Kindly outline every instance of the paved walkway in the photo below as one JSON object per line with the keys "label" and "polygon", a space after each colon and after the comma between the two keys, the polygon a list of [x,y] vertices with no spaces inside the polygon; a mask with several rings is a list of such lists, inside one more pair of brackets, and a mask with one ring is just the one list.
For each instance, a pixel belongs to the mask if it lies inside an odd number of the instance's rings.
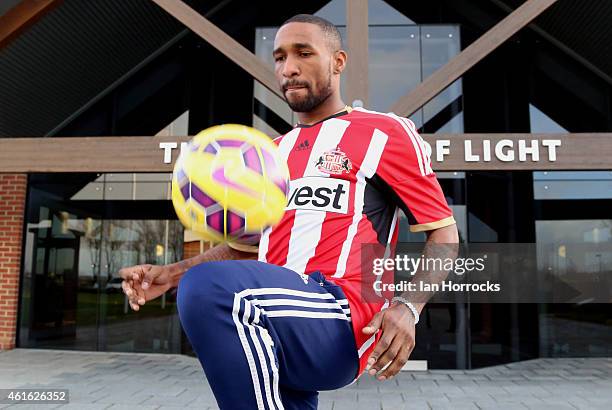
{"label": "paved walkway", "polygon": [[[356,384],[337,391],[320,393],[320,410],[424,409],[612,409],[612,358],[594,359],[541,359],[469,371],[447,370],[432,370],[424,372],[403,372],[391,381],[379,382],[365,375]],[[70,405],[0,405],[0,408],[35,409],[48,408],[77,409],[172,409],[187,408],[216,409],[215,401],[196,360],[190,357],[177,355],[79,352],[48,350],[17,349],[0,353],[0,388],[66,388],[70,390]]]}

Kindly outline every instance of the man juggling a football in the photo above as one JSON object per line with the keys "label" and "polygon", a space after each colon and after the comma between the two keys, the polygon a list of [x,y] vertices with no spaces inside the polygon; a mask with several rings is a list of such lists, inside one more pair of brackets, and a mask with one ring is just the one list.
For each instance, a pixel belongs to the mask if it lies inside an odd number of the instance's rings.
{"label": "man juggling a football", "polygon": [[410,119],[347,106],[340,96],[340,77],[347,64],[347,54],[342,49],[339,31],[329,21],[310,15],[298,15],[284,22],[276,34],[273,54],[276,78],[289,107],[298,115],[299,123],[288,133],[274,140],[288,166],[290,177],[288,203],[280,222],[264,231],[256,247],[229,242],[218,245],[200,255],[166,266],[139,265],[122,269],[123,289],[134,311],[173,287],[178,287],[178,309],[181,323],[205,372],[220,409],[317,409],[318,391],[338,389],[349,384],[365,371],[381,381],[396,376],[408,359],[415,344],[415,325],[426,301],[411,299],[409,293],[388,301],[365,301],[361,294],[362,244],[394,244],[398,234],[398,208],[405,212],[412,232],[426,232],[428,244],[457,244],[458,236],[454,218],[433,171],[424,143]]}

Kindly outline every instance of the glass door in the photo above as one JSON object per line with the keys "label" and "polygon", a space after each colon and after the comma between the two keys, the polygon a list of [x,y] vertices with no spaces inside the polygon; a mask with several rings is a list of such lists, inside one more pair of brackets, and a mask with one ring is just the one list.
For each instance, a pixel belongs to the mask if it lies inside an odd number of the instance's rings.
{"label": "glass door", "polygon": [[102,222],[102,231],[100,293],[99,349],[105,351],[123,351],[180,353],[180,327],[176,307],[176,290],[172,290],[150,302],[138,312],[132,311],[128,305],[128,301],[121,288],[121,279],[117,272],[123,267],[144,264],[162,265],[174,262],[182,256],[183,230],[178,221],[170,220],[126,220],[110,219]]}
{"label": "glass door", "polygon": [[122,291],[118,271],[123,267],[139,264],[167,264],[182,259],[184,230],[174,215],[169,197],[170,174],[34,174],[29,177],[28,204],[26,222],[18,336],[18,347],[48,348],[78,350],[158,352],[181,353],[182,333],[178,319],[174,290],[151,302],[138,312],[132,312]]}
{"label": "glass door", "polygon": [[[37,347],[82,350],[97,350],[98,344],[99,258],[100,254],[94,245],[100,240],[95,228],[100,222],[85,213],[81,213],[74,209],[69,212],[45,197],[45,205],[40,206],[37,210],[38,215],[35,222],[29,222],[26,227],[25,256],[20,314],[19,343],[20,347]],[[30,193],[31,202],[35,202],[44,197],[40,192]]]}

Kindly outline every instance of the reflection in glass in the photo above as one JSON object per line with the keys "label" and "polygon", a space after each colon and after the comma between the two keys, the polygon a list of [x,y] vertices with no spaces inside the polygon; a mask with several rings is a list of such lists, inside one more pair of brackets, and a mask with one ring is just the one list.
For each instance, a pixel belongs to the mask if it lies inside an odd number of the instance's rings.
{"label": "reflection in glass", "polygon": [[[181,331],[176,310],[175,293],[171,292],[149,303],[137,313],[128,309],[127,300],[121,289],[121,280],[117,274],[122,267],[138,264],[168,264],[183,258],[183,227],[164,207],[150,207],[149,198],[168,200],[170,174],[36,174],[30,176],[24,254],[22,292],[20,309],[19,346],[87,350],[159,352],[181,352]],[[140,218],[125,217],[138,207]],[[156,187],[145,195],[152,186]]]}
{"label": "reflection in glass", "polygon": [[[549,266],[555,273],[569,277],[577,275],[588,275],[594,278],[603,299],[609,298],[612,291],[612,253],[605,251],[609,246],[591,247],[585,252],[572,252],[572,244],[612,244],[612,220],[557,220],[553,221],[536,221],[536,230],[538,254],[538,265]],[[539,306],[540,332],[540,356],[547,357],[608,356],[612,353],[612,308],[611,304],[590,303],[586,302],[577,304],[543,304]]]}
{"label": "reflection in glass", "polygon": [[131,312],[121,288],[121,279],[116,272],[123,267],[144,264],[164,265],[182,259],[183,247],[183,229],[179,221],[159,220],[107,220],[102,225],[101,260],[100,283],[104,283],[100,293],[101,320],[100,327],[100,349],[107,351],[152,351],[175,352],[180,351],[180,325],[175,314],[176,310],[176,292],[172,291],[155,300],[148,302],[145,308],[135,314]]}
{"label": "reflection in glass", "polygon": [[581,273],[603,273],[612,267],[612,254],[604,252],[585,251],[570,253],[572,245],[587,243],[591,244],[612,243],[612,220],[567,220],[563,221],[536,221],[536,233],[539,259],[538,268],[542,270],[546,267],[550,267],[557,274]]}
{"label": "reflection in glass", "polygon": [[[99,232],[95,232],[95,226],[100,223],[91,219],[79,219],[73,214],[41,206],[38,210],[41,220],[28,220],[26,228],[25,254],[23,268],[23,279],[20,318],[19,346],[66,348],[89,350],[95,350],[97,346],[97,295],[96,284],[99,255],[93,252],[89,244],[100,240]],[[31,203],[44,195],[35,189],[30,189]]]}

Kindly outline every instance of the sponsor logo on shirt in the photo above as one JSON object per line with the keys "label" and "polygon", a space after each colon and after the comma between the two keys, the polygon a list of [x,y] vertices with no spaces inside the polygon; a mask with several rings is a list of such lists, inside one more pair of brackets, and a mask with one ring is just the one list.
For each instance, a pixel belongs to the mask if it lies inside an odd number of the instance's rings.
{"label": "sponsor logo on shirt", "polygon": [[352,168],[352,164],[350,160],[343,151],[342,152],[338,146],[334,149],[323,153],[318,159],[315,165],[318,170],[327,174],[333,175],[331,174],[339,175],[345,173],[349,173]]}
{"label": "sponsor logo on shirt", "polygon": [[290,189],[289,198],[286,210],[298,209],[331,212],[346,214],[348,213],[348,207],[350,187],[350,182],[346,180],[322,177],[307,177],[290,181]]}

